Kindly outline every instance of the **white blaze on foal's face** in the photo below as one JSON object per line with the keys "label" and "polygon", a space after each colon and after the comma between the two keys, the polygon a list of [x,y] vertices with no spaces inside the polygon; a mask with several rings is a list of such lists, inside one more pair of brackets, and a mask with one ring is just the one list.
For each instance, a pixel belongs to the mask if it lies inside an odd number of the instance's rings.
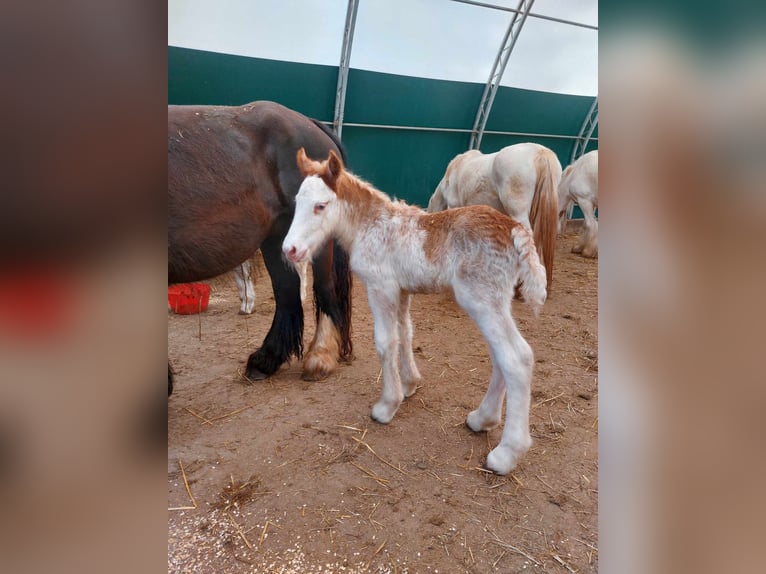
{"label": "white blaze on foal's face", "polygon": [[321,248],[328,239],[334,223],[336,195],[318,175],[311,175],[305,178],[296,197],[296,206],[293,220],[283,243],[283,251],[285,255],[291,262],[296,263],[300,262],[307,258],[311,258],[316,251]]}

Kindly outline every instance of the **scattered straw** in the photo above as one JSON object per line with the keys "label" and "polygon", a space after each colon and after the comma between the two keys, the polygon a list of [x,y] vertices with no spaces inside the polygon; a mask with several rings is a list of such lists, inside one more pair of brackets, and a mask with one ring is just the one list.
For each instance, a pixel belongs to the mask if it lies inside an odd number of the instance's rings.
{"label": "scattered straw", "polygon": [[357,464],[352,461],[349,461],[350,464],[361,471],[368,476],[386,488],[391,488],[387,484],[388,480],[375,474],[375,473]]}
{"label": "scattered straw", "polygon": [[533,409],[538,407],[545,403],[553,401],[559,398],[564,395],[564,392],[562,392],[557,395],[540,401],[533,405],[532,408]]}
{"label": "scattered straw", "polygon": [[552,491],[555,492],[557,492],[558,491],[540,477],[539,475],[535,475],[536,478],[544,485]]}
{"label": "scattered straw", "polygon": [[366,566],[368,570],[375,556],[380,553],[383,548],[384,548],[388,541],[387,539],[379,545],[370,558]]}
{"label": "scattered straw", "polygon": [[585,541],[578,538],[574,537],[574,541],[575,540],[597,552],[598,552],[598,548],[595,546]]}
{"label": "scattered straw", "polygon": [[217,421],[222,420],[240,413],[253,407],[258,406],[258,402],[238,409],[229,413],[209,419],[211,424]]}
{"label": "scattered straw", "polygon": [[179,458],[178,462],[181,471],[184,484],[188,495],[193,505],[192,509],[197,509],[197,503],[191,492],[183,464],[181,459]]}
{"label": "scattered straw", "polygon": [[186,411],[195,417],[201,420],[205,423],[210,424],[212,424],[212,421],[201,415],[197,413],[191,409],[187,407],[184,407],[185,412]]}
{"label": "scattered straw", "polygon": [[374,451],[370,445],[362,440],[355,437],[350,437],[359,444],[365,447],[381,462],[404,475],[409,477],[409,474],[404,471],[400,468],[387,461],[381,457]]}
{"label": "scattered straw", "polygon": [[574,574],[576,574],[577,571],[573,569],[573,568],[557,555],[552,553],[552,557],[563,566],[570,572]]}
{"label": "scattered straw", "polygon": [[267,520],[262,530],[261,535],[259,539],[259,547],[262,546],[267,532],[268,526],[271,525],[278,527],[279,526],[275,524],[270,521]]}
{"label": "scattered straw", "polygon": [[234,525],[237,531],[244,542],[248,548],[252,550],[253,548],[252,544],[249,541],[242,530],[240,526],[233,517],[231,513],[227,511],[227,514],[229,518]]}
{"label": "scattered straw", "polygon": [[543,564],[527,552],[517,547],[507,543],[503,541],[491,530],[487,527],[484,529],[492,535],[491,542],[503,548],[515,553],[522,555],[528,559],[537,566],[541,566]]}

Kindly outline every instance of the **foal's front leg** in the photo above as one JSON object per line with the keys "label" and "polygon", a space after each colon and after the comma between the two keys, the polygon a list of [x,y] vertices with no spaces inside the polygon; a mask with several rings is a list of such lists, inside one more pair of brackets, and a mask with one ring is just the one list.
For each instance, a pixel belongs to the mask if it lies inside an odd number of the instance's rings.
{"label": "foal's front leg", "polygon": [[389,290],[368,287],[368,298],[374,321],[374,333],[376,349],[381,361],[383,386],[381,398],[372,408],[372,418],[378,422],[385,424],[389,423],[395,414],[404,398],[399,371],[399,331],[397,326],[399,311],[399,289]]}
{"label": "foal's front leg", "polygon": [[399,344],[400,377],[404,396],[409,398],[417,391],[417,384],[421,381],[421,376],[415,362],[412,348],[413,328],[410,313],[411,294],[401,291],[398,318]]}

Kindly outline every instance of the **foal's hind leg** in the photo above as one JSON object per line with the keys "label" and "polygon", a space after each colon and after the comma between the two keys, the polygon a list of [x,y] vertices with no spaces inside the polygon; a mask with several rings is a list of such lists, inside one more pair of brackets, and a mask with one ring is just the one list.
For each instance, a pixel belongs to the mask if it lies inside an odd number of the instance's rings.
{"label": "foal's hind leg", "polygon": [[500,444],[488,454],[486,468],[504,476],[514,468],[518,460],[531,446],[531,438],[529,434],[529,415],[533,354],[531,349],[518,331],[510,314],[510,297],[498,297],[491,301],[471,296],[469,291],[456,287],[455,292],[456,300],[477,323],[489,345],[493,366],[493,376],[488,390],[479,408],[470,414],[466,422],[471,429],[476,430],[490,424],[502,408],[502,392],[499,388],[500,379],[505,383],[506,405],[506,417]]}
{"label": "foal's hind leg", "polygon": [[415,393],[421,377],[414,358],[412,346],[413,328],[410,313],[410,309],[411,295],[403,292],[400,295],[400,301],[398,317],[399,347],[400,376],[404,397],[410,397]]}
{"label": "foal's hind leg", "polygon": [[276,304],[276,309],[271,327],[261,347],[248,358],[247,375],[252,380],[261,380],[271,375],[293,355],[300,357],[302,353],[303,319],[303,311],[299,295],[300,283],[299,278],[295,271],[282,260],[281,237],[267,237],[260,247],[265,264],[271,278],[273,292]]}
{"label": "foal's hind leg", "polygon": [[501,423],[502,419],[502,414],[503,400],[506,392],[505,383],[502,373],[493,360],[493,367],[489,386],[481,403],[478,409],[471,412],[466,419],[466,423],[469,428],[475,432],[486,431],[491,430]]}

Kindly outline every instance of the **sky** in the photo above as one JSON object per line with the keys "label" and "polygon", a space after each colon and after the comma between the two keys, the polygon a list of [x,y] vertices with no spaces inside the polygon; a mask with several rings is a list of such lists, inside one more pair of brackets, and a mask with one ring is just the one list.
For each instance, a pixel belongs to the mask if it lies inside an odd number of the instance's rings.
{"label": "sky", "polygon": [[[350,62],[351,68],[429,78],[486,83],[506,31],[513,17],[512,13],[445,0],[360,0]],[[348,0],[168,0],[168,45],[261,58],[337,66],[340,58]],[[598,87],[598,31],[529,17],[524,24],[500,85],[576,95],[597,96]],[[536,0],[531,12],[598,26],[598,0]],[[490,4],[516,7],[519,0],[484,0]]]}

